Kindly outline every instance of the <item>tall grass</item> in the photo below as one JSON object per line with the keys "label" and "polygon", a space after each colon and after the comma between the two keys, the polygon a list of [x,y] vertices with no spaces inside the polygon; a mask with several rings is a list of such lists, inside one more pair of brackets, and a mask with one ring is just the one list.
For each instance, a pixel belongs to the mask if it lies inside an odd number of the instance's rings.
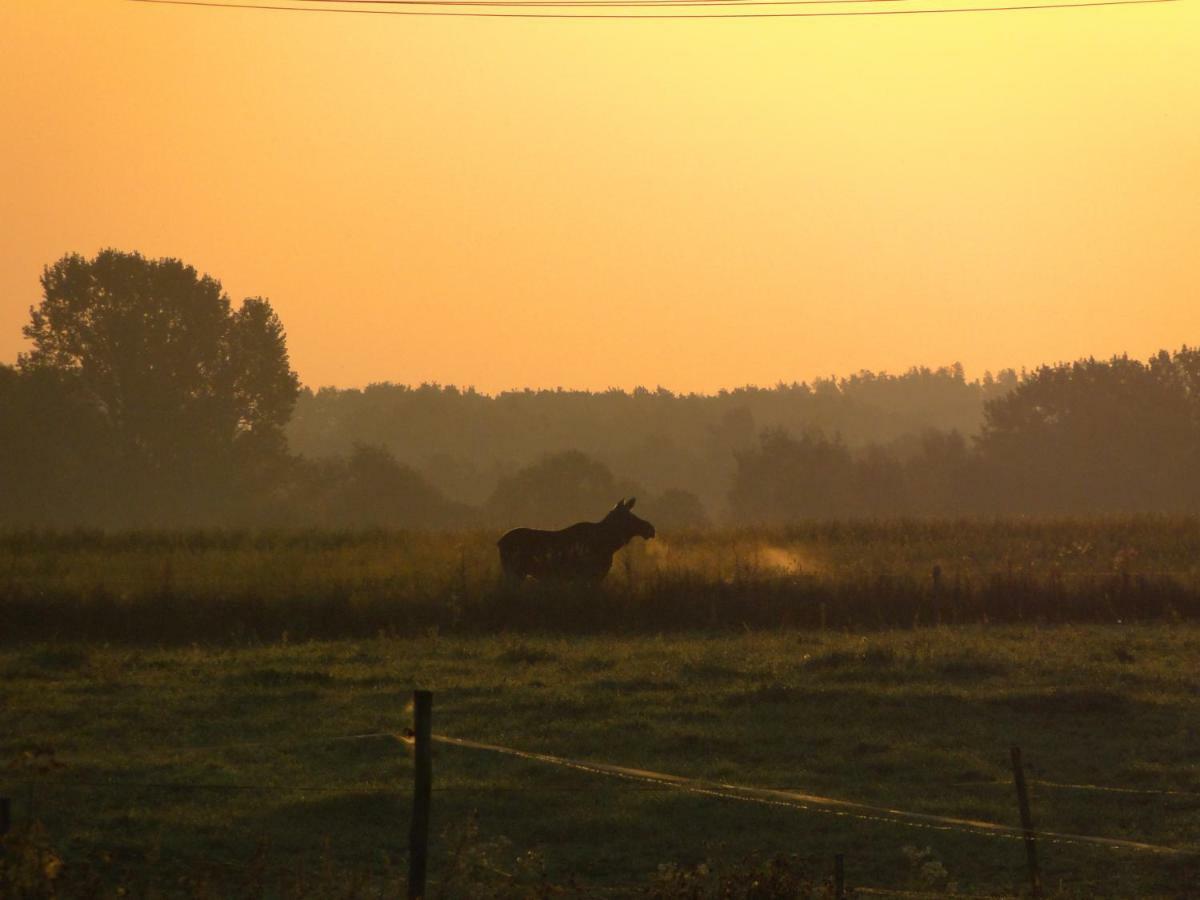
{"label": "tall grass", "polygon": [[867,629],[964,622],[1094,622],[1200,618],[1200,521],[1192,518],[1140,517],[1078,520],[870,521],[806,523],[791,527],[683,532],[633,544],[618,556],[611,575],[601,587],[532,583],[515,590],[500,585],[494,532],[359,531],[23,532],[0,534],[0,642],[58,638],[128,642],[267,641],[422,633],[431,629],[468,633],[511,630],[589,633],[782,628]]}

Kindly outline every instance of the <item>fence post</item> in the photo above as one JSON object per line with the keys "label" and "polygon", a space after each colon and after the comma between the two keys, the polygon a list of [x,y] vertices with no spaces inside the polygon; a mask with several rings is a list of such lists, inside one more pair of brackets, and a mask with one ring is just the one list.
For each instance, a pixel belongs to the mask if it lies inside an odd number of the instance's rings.
{"label": "fence post", "polygon": [[[9,797],[0,797],[0,839],[1,841],[11,828],[11,802]],[[0,855],[3,855],[3,847],[0,845]]]}
{"label": "fence post", "polygon": [[1036,850],[1036,844],[1027,788],[1024,775],[1020,748],[1014,745],[1011,749],[1012,767],[1017,794],[1030,879],[1032,896],[1039,899],[1042,895]]}
{"label": "fence post", "polygon": [[835,854],[834,886],[836,900],[844,900],[845,896],[844,859],[843,854]]}
{"label": "fence post", "polygon": [[932,567],[931,574],[931,609],[933,624],[940,626],[942,623],[941,598],[942,594],[942,570],[940,564],[936,564]]}
{"label": "fence post", "polygon": [[431,799],[432,773],[431,742],[432,692],[417,690],[413,696],[414,722],[414,784],[413,809],[409,845],[409,867],[408,900],[421,900],[425,893]]}

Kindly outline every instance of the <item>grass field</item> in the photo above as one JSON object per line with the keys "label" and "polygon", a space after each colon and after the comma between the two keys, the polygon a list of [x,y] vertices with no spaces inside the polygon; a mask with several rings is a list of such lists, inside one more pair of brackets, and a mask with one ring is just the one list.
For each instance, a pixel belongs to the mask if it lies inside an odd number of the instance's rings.
{"label": "grass field", "polygon": [[[434,636],[248,647],[12,646],[0,652],[4,725],[0,753],[17,764],[0,771],[0,792],[12,797],[19,826],[31,815],[45,824],[44,842],[63,863],[59,884],[122,883],[199,896],[311,896],[388,895],[403,879],[411,764],[406,748],[387,737],[337,742],[323,738],[403,729],[413,686],[435,690],[435,729],[447,734],[551,753],[738,783],[789,788],[919,811],[1017,823],[1007,747],[1021,744],[1032,779],[1200,792],[1200,628],[1190,625],[943,627],[859,635],[829,632],[656,637]],[[637,895],[663,864],[730,866],[752,855],[797,854],[796,864],[820,880],[836,852],[845,853],[850,883],[919,891],[1014,895],[1025,883],[1020,842],[687,795],[459,748],[436,747],[432,878],[439,896],[536,896],[542,865],[550,882],[610,888],[596,896]],[[1120,837],[1200,850],[1200,798],[1058,790],[1033,786],[1036,824],[1048,830]],[[1198,859],[1058,844],[1042,846],[1045,881],[1061,896],[1196,896]]]}
{"label": "grass field", "polygon": [[1103,520],[913,521],[822,523],[785,528],[687,532],[634,543],[621,554],[603,589],[526,588],[515,592],[499,587],[495,533],[353,532],[38,533],[0,535],[0,642],[74,639],[128,643],[257,642],[423,634],[433,627],[445,633],[545,632],[615,634],[794,628],[880,629],[936,623],[1200,621],[1200,520],[1183,518],[1145,517]]}
{"label": "grass field", "polygon": [[[1104,793],[1033,785],[1038,827],[1200,849],[1200,521],[1145,518],[1089,521],[878,522],[670,535],[625,551],[602,589],[498,588],[493,533],[321,533],[7,534],[0,539],[0,796],[11,797],[16,828],[0,863],[0,896],[395,897],[405,877],[411,770],[409,749],[390,735],[406,727],[412,689],[435,690],[435,729],[449,735],[559,755],[746,785],[796,790],[901,809],[1018,824],[1007,750],[1019,743],[1034,781],[1107,785],[1180,794]],[[727,897],[823,896],[834,853],[846,854],[849,884],[915,892],[1014,895],[1026,885],[1021,842],[690,794],[439,744],[435,761],[433,895],[447,898],[572,896]],[[1070,897],[1200,897],[1198,858],[1053,843],[1040,848],[1049,893]],[[757,882],[760,894],[725,890]]]}

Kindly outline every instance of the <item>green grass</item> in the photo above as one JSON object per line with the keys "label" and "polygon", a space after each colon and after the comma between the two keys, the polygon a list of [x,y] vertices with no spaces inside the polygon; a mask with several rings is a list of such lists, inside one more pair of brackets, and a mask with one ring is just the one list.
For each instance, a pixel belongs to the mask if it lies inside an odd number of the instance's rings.
{"label": "green grass", "polygon": [[[395,891],[403,879],[412,765],[407,749],[389,738],[325,743],[324,737],[403,729],[413,687],[435,691],[435,731],[521,748],[755,786],[790,788],[906,809],[1017,824],[1007,748],[1020,744],[1032,779],[1200,791],[1200,696],[1196,681],[1200,626],[1162,623],[1153,625],[965,626],[851,633],[829,630],[621,636],[449,635],[261,645],[10,644],[0,649],[0,762],[0,793],[12,797],[18,826],[32,816],[46,825],[45,841],[66,864],[59,882],[97,880],[207,896],[260,896],[288,873],[299,893],[344,897],[359,878],[366,896]],[[694,796],[475,751],[435,747],[434,848],[431,876],[446,896],[487,896],[490,889],[464,885],[536,868],[522,853],[540,852],[551,880],[614,888],[603,896],[629,895],[664,863],[729,865],[750,855],[794,854],[818,877],[828,872],[834,853],[845,853],[849,883],[919,890],[1012,894],[1024,886],[1022,845],[1014,841]],[[1116,795],[1035,788],[1034,816],[1042,829],[1136,839],[1200,851],[1200,797]],[[1045,882],[1061,896],[1185,896],[1200,876],[1197,859],[1055,844],[1041,847]]]}

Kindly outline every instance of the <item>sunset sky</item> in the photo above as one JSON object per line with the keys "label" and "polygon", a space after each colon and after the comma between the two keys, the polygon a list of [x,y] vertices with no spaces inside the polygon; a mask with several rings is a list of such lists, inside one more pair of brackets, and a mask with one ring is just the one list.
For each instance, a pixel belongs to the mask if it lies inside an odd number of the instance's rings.
{"label": "sunset sky", "polygon": [[231,296],[268,295],[283,319],[300,379],[309,386],[436,381],[495,391],[515,387],[656,387],[695,391],[962,360],[968,372],[1200,343],[1200,2],[1008,13],[692,21],[584,21],[400,17],[167,7],[113,0],[0,0],[0,362],[15,361],[43,265],[72,250],[90,255],[107,246],[182,259],[221,279]]}

